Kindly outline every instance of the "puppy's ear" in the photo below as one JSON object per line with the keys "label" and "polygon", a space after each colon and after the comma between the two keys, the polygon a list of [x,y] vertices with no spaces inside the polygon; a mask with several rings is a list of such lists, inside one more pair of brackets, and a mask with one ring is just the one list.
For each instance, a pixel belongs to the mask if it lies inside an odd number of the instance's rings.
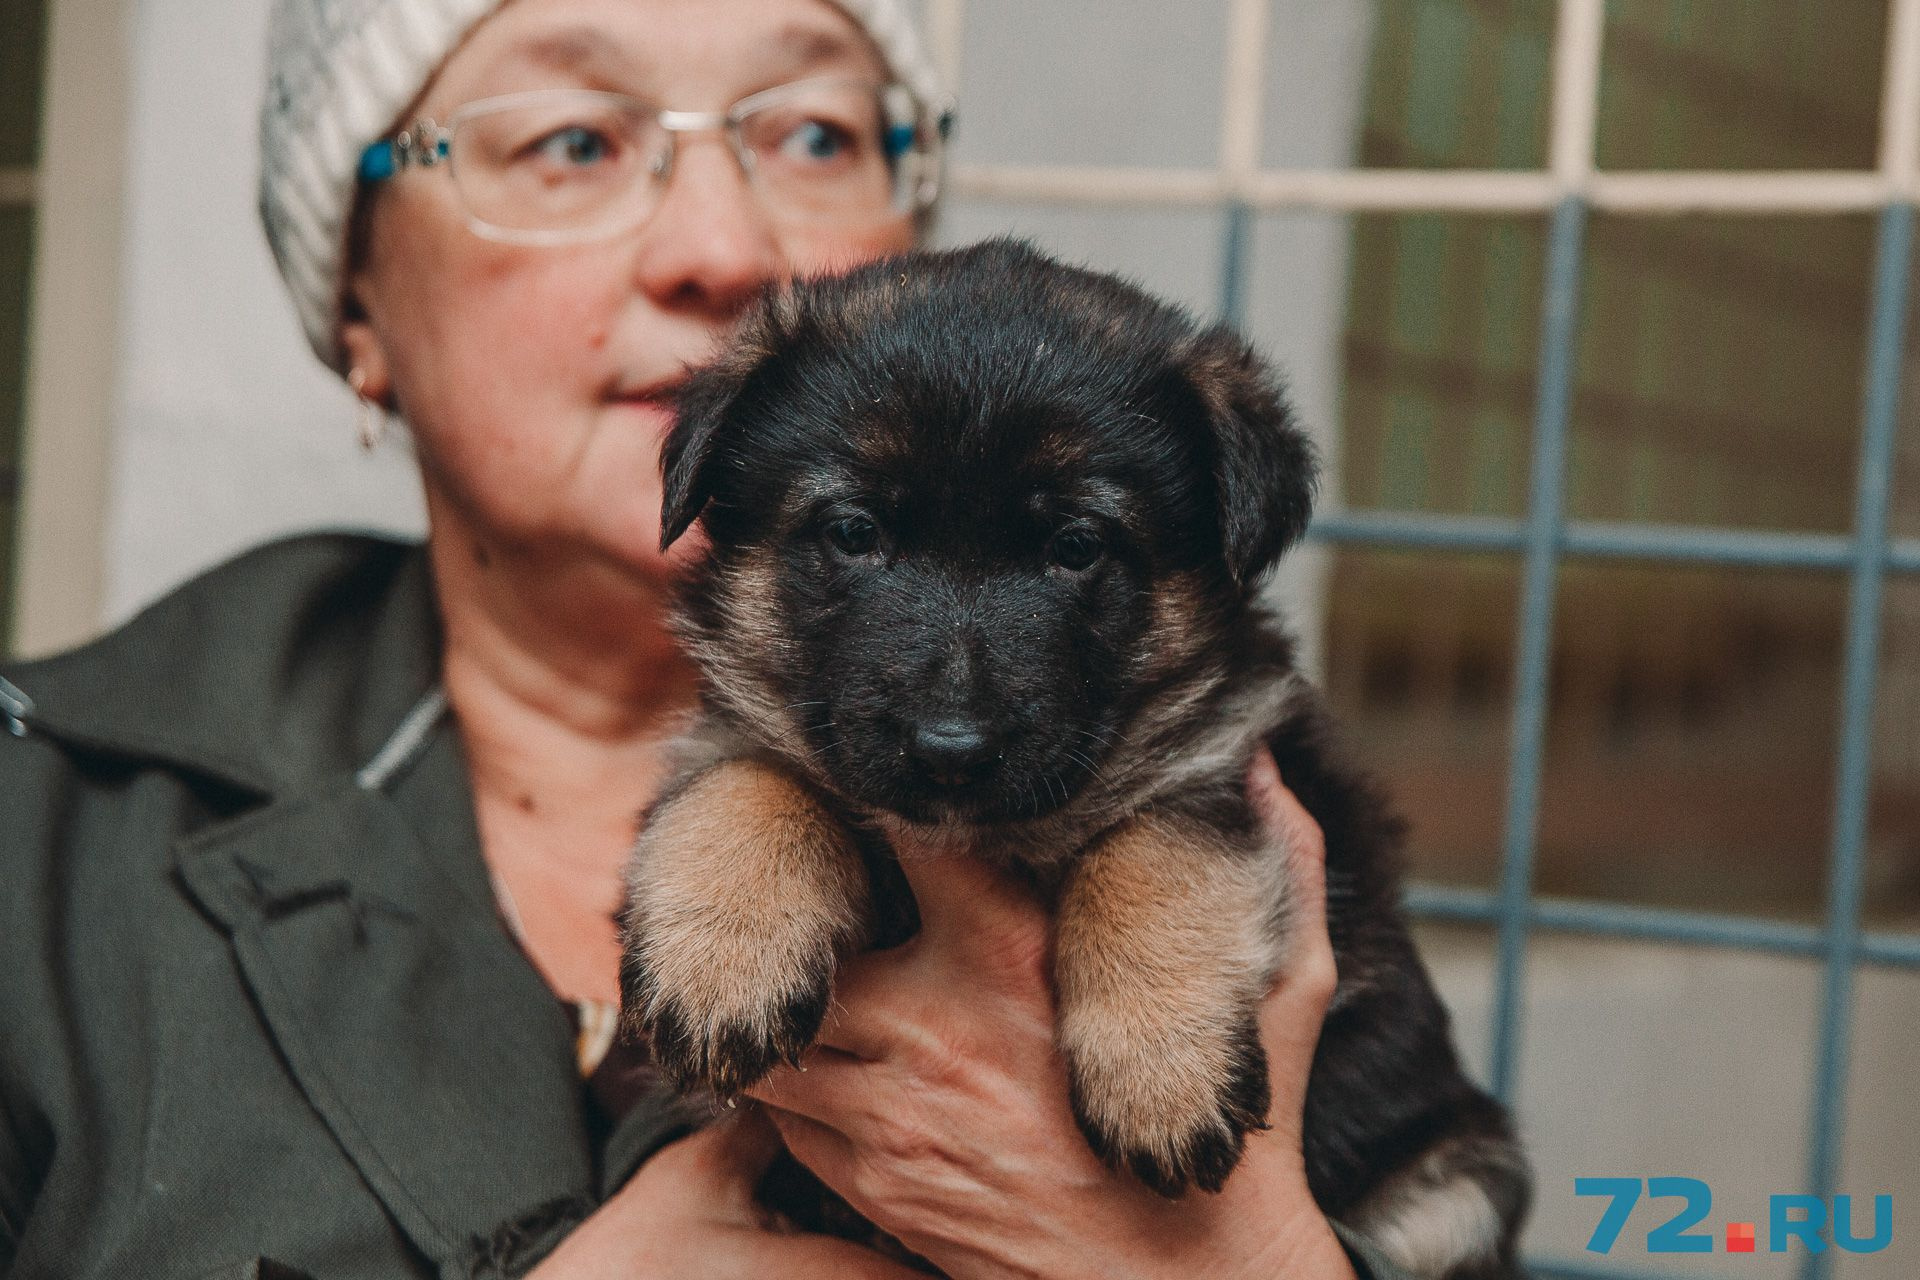
{"label": "puppy's ear", "polygon": [[663,495],[659,543],[663,552],[673,545],[700,515],[715,491],[719,466],[715,456],[717,444],[745,381],[730,362],[696,371],[675,395],[676,422],[662,445],[661,456]]}
{"label": "puppy's ear", "polygon": [[663,503],[661,517],[661,550],[666,550],[685,533],[709,503],[723,491],[730,460],[726,444],[742,401],[766,370],[794,318],[790,297],[770,289],[739,325],[725,353],[714,362],[695,371],[675,395],[676,422],[662,446]]}
{"label": "puppy's ear", "polygon": [[1213,438],[1214,476],[1227,569],[1237,586],[1248,587],[1269,570],[1305,531],[1311,512],[1318,477],[1314,447],[1295,421],[1276,375],[1242,338],[1222,325],[1199,335],[1181,361],[1183,375],[1206,409]]}

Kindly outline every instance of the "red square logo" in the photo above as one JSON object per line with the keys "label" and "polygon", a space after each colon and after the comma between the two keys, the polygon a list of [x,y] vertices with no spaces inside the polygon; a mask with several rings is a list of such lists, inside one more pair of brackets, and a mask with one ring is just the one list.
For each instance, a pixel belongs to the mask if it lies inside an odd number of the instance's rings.
{"label": "red square logo", "polygon": [[1726,1252],[1753,1253],[1756,1248],[1756,1229],[1754,1223],[1729,1223],[1727,1229]]}

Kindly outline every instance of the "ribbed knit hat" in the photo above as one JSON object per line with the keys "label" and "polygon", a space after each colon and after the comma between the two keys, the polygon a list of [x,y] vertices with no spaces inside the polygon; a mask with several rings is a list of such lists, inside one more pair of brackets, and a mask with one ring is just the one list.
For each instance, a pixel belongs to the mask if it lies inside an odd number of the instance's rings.
{"label": "ribbed knit hat", "polygon": [[[504,0],[275,0],[269,26],[268,76],[261,116],[260,209],[267,237],[312,347],[325,364],[344,374],[345,358],[338,340],[347,233],[361,152],[392,126],[466,34]],[[833,0],[866,29],[894,75],[932,109],[943,101],[941,85],[912,21],[898,0]]]}

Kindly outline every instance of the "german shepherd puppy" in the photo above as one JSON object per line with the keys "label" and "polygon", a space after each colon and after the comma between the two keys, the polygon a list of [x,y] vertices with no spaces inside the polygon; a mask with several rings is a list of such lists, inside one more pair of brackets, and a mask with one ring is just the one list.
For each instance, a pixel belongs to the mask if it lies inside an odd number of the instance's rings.
{"label": "german shepherd puppy", "polygon": [[1287,948],[1292,905],[1287,858],[1252,812],[1244,784],[1251,753],[1264,747],[1326,834],[1328,918],[1340,978],[1311,1071],[1304,1153],[1318,1203],[1419,1277],[1507,1277],[1530,1193],[1526,1165],[1502,1107],[1466,1080],[1397,904],[1399,826],[1373,788],[1337,761],[1317,695],[1294,671],[1291,640],[1262,600],[1261,583],[1308,523],[1315,463],[1269,368],[1229,329],[1205,327],[1115,278],[1065,266],[1013,241],[906,255],[766,294],[727,355],[689,380],[664,451],[663,546],[703,519],[710,546],[686,580],[678,625],[706,680],[704,711],[677,776],[651,809],[631,863],[622,1017],[676,1083],[730,1097],[807,1049],[823,1021],[840,957],[910,935],[915,915],[886,839],[890,830],[1004,863],[1027,877],[1054,911],[1058,1035],[1079,1123],[1097,1153],[1165,1195],[1221,1187],[1269,1107],[1268,1071],[1254,1016]]}

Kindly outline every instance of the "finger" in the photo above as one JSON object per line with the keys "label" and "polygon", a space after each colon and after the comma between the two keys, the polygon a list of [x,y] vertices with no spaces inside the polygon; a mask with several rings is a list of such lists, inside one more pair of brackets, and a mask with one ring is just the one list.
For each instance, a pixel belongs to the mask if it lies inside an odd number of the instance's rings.
{"label": "finger", "polygon": [[856,1208],[864,1210],[853,1194],[853,1174],[858,1157],[855,1146],[847,1136],[827,1123],[777,1106],[767,1106],[767,1115],[793,1157]]}
{"label": "finger", "polygon": [[1317,822],[1285,784],[1269,751],[1257,750],[1247,775],[1249,798],[1270,832],[1278,838],[1287,852],[1289,872],[1288,881],[1292,891],[1292,925],[1297,938],[1306,942],[1311,952],[1314,938],[1326,934],[1326,853],[1324,833]]}
{"label": "finger", "polygon": [[800,1115],[845,1131],[856,1125],[874,1110],[876,1093],[885,1089],[873,1064],[830,1047],[815,1046],[803,1059],[799,1067],[780,1067],[746,1091],[746,1095],[781,1111]]}

